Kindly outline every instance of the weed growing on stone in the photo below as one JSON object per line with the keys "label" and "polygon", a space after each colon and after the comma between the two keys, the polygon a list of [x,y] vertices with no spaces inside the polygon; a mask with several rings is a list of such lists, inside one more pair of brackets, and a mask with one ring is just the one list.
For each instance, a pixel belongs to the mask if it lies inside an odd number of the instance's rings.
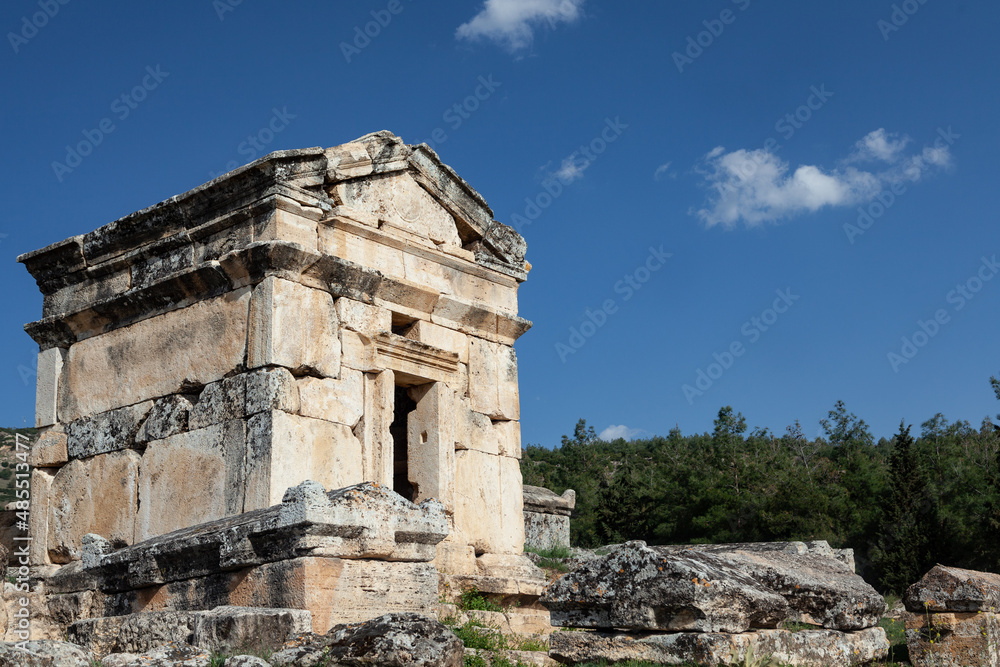
{"label": "weed growing on stone", "polygon": [[472,610],[498,612],[503,612],[503,608],[498,604],[486,598],[481,592],[474,588],[470,588],[462,592],[458,606],[461,611],[468,611]]}

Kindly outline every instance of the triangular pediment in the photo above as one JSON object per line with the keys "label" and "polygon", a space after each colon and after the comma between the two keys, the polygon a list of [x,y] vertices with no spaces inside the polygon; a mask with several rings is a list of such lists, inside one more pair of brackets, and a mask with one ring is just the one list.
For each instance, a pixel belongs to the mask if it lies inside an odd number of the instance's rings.
{"label": "triangular pediment", "polygon": [[429,239],[435,243],[457,246],[473,252],[478,262],[522,280],[526,275],[524,259],[526,250],[524,239],[511,228],[494,220],[493,212],[481,195],[439,159],[436,153],[425,144],[407,145],[400,138],[388,131],[380,131],[325,151],[327,159],[326,189],[329,196],[337,203],[357,210],[360,215],[372,217]]}

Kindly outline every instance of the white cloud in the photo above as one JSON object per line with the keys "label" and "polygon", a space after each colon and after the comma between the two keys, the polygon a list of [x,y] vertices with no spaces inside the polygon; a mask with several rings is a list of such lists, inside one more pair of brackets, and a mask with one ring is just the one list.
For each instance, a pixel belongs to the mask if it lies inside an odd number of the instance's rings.
{"label": "white cloud", "polygon": [[847,162],[862,161],[874,161],[895,162],[910,141],[909,137],[886,133],[885,128],[880,128],[867,135],[856,143],[854,152],[848,157]]}
{"label": "white cloud", "polygon": [[554,172],[554,175],[562,181],[567,184],[571,183],[582,178],[586,169],[590,166],[590,161],[574,153],[568,157],[563,159],[559,169]]}
{"label": "white cloud", "polygon": [[654,173],[654,180],[659,180],[665,176],[670,176],[672,179],[676,174],[667,174],[673,162],[667,162],[657,167]]}
{"label": "white cloud", "polygon": [[[824,207],[848,206],[873,199],[887,185],[902,181],[918,182],[934,169],[951,166],[951,156],[948,147],[927,147],[917,154],[905,156],[903,150],[910,139],[888,134],[882,128],[869,134],[855,145],[855,150],[844,160],[839,168],[828,170],[812,165],[802,165],[791,171],[788,163],[765,149],[749,151],[742,149],[727,153],[724,148],[718,147],[707,153],[698,169],[710,190],[707,206],[697,211],[697,215],[710,227],[719,224],[731,229],[741,220],[749,227],[779,220],[799,214],[814,212]],[[861,160],[889,163],[882,171],[863,171],[850,164]]]}
{"label": "white cloud", "polygon": [[598,434],[598,439],[610,442],[620,438],[630,440],[637,437],[646,432],[642,429],[636,429],[630,428],[624,425],[610,425]]}
{"label": "white cloud", "polygon": [[531,46],[535,27],[546,22],[551,29],[561,22],[573,22],[579,18],[584,0],[486,0],[483,9],[469,21],[458,27],[456,37],[460,39],[474,40],[486,38],[504,45],[513,52]]}

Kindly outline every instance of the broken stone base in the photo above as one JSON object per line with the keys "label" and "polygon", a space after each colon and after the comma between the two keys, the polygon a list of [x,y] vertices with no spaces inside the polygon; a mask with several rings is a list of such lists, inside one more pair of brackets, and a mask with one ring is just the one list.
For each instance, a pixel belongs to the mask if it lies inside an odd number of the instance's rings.
{"label": "broken stone base", "polygon": [[686,632],[662,634],[615,634],[592,632],[556,632],[549,636],[551,657],[565,664],[599,662],[615,663],[632,660],[674,665],[693,663],[712,666],[744,663],[751,655],[756,658],[770,656],[774,663],[792,666],[824,667],[830,665],[862,665],[887,657],[889,646],[884,630],[880,628],[870,628],[856,632],[844,632],[829,630],[810,630],[795,632],[784,630],[763,630],[739,634]]}
{"label": "broken stone base", "polygon": [[989,612],[973,613],[907,613],[905,617],[907,646],[911,662],[916,667],[1000,667],[1000,615]]}
{"label": "broken stone base", "polygon": [[187,528],[115,551],[105,539],[89,534],[83,541],[83,561],[57,568],[40,581],[34,599],[43,600],[46,616],[64,627],[80,619],[123,616],[145,611],[202,612],[221,606],[301,609],[310,611],[315,632],[324,632],[337,623],[359,623],[394,611],[431,615],[438,600],[438,575],[432,563],[436,546],[448,533],[443,506],[433,499],[416,506],[383,486],[367,483],[329,492],[313,481],[288,489],[282,504]]}
{"label": "broken stone base", "polygon": [[69,626],[68,639],[90,653],[99,660],[112,653],[144,653],[168,643],[191,645],[207,651],[269,648],[280,645],[291,637],[312,631],[311,613],[297,609],[265,609],[233,607],[219,607],[211,611],[197,612],[154,612],[81,620]]}

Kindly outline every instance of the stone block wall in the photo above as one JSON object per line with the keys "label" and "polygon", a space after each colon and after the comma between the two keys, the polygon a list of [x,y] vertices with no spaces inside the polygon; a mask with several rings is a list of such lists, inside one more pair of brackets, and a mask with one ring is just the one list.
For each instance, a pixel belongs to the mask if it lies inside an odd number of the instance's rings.
{"label": "stone block wall", "polygon": [[[495,220],[485,201],[425,146],[408,146],[384,131],[335,148],[277,152],[193,190],[79,236],[20,257],[44,293],[43,317],[25,328],[40,345],[35,423],[43,430],[32,454],[32,564],[62,564],[81,557],[82,536],[93,532],[125,546],[175,530],[277,504],[287,488],[311,478],[332,490],[367,480],[391,487],[402,473],[410,500],[439,499],[451,523],[446,547],[466,560],[485,553],[518,554],[523,544],[517,363],[512,343],[531,326],[517,315],[517,287],[527,276],[523,238]],[[417,406],[399,417],[395,403],[403,399]]]}

